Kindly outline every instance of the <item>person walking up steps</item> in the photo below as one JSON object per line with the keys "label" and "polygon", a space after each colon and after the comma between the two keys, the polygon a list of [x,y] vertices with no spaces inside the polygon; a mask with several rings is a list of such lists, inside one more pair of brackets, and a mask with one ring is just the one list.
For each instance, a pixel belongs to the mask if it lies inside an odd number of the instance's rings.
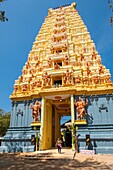
{"label": "person walking up steps", "polygon": [[58,153],[61,153],[62,143],[61,139],[59,137],[56,142],[57,150],[58,148]]}

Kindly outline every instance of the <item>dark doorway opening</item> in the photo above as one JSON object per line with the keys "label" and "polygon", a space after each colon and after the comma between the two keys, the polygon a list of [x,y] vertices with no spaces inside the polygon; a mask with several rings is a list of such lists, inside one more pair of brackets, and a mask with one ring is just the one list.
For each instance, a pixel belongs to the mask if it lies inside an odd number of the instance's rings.
{"label": "dark doorway opening", "polygon": [[65,136],[65,146],[67,147],[71,147],[72,145],[72,135],[70,130],[68,129],[66,129],[65,134],[64,138]]}

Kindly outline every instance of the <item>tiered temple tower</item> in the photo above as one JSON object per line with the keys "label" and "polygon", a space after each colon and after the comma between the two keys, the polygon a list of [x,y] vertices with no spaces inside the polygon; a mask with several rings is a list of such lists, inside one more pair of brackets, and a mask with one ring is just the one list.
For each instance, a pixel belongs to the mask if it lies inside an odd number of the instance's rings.
{"label": "tiered temple tower", "polygon": [[[113,153],[113,116],[112,112],[113,108],[113,86],[111,79],[110,71],[102,63],[101,58],[89,33],[76,8],[76,3],[71,3],[73,4],[58,7],[58,8],[48,10],[48,14],[36,38],[31,51],[28,56],[28,59],[23,68],[21,76],[15,81],[14,90],[10,97],[12,101],[12,111],[10,127],[4,139],[12,140],[12,146],[8,141],[4,142],[8,151],[19,150],[28,151],[32,151],[33,147],[30,143],[31,135],[35,133],[31,126],[36,124],[40,133],[40,138],[41,144],[40,149],[47,149],[53,147],[57,138],[60,134],[60,117],[66,115],[70,115],[72,124],[75,123],[78,127],[77,133],[78,137],[79,150],[86,148],[86,135],[90,135],[92,149],[95,149],[97,153]],[[80,96],[84,101],[88,98],[88,103],[86,107],[87,113],[83,119],[77,119],[77,111],[73,101],[78,99]],[[34,122],[31,113],[30,105],[35,103],[37,99],[41,105],[39,122]],[[15,139],[17,143],[15,146],[13,139]]]}

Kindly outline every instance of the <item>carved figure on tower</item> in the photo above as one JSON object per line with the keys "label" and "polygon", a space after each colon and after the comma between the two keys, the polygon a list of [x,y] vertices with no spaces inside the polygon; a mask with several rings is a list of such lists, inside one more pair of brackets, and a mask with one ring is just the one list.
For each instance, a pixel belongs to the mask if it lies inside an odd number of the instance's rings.
{"label": "carved figure on tower", "polygon": [[77,115],[78,113],[77,118],[81,120],[82,119],[83,119],[86,114],[86,110],[85,107],[88,103],[88,99],[86,99],[86,102],[83,101],[81,97],[80,96],[77,102],[75,99],[74,104],[76,108],[77,112]]}
{"label": "carved figure on tower", "polygon": [[40,113],[39,110],[41,107],[41,105],[39,101],[38,103],[37,99],[35,103],[33,107],[33,105],[30,105],[30,109],[32,109],[32,116],[34,120],[34,122],[39,121],[38,117]]}
{"label": "carved figure on tower", "polygon": [[51,50],[51,54],[54,54],[55,52],[55,48],[54,50],[53,45],[50,50]]}
{"label": "carved figure on tower", "polygon": [[52,67],[52,61],[50,57],[48,59],[48,64],[49,68]]}
{"label": "carved figure on tower", "polygon": [[64,58],[64,64],[67,65],[69,64],[69,57],[66,55]]}
{"label": "carved figure on tower", "polygon": [[19,85],[18,87],[18,85],[14,85],[14,92],[15,94],[18,90]]}
{"label": "carved figure on tower", "polygon": [[54,69],[56,70],[61,68],[60,67],[58,63],[55,63]]}
{"label": "carved figure on tower", "polygon": [[62,48],[63,52],[66,52],[67,50],[67,45],[65,43]]}
{"label": "carved figure on tower", "polygon": [[43,85],[45,86],[50,85],[50,74],[49,76],[47,72],[46,72],[42,75],[43,79]]}
{"label": "carved figure on tower", "polygon": [[83,61],[84,59],[84,58],[83,54],[80,54],[80,60]]}
{"label": "carved figure on tower", "polygon": [[104,72],[103,66],[101,65],[99,69],[99,74],[103,74]]}
{"label": "carved figure on tower", "polygon": [[41,87],[42,85],[42,81],[39,79],[37,82],[37,87]]}
{"label": "carved figure on tower", "polygon": [[81,83],[81,81],[82,81],[80,76],[78,75],[79,76],[75,77],[75,84]]}
{"label": "carved figure on tower", "polygon": [[19,83],[22,83],[23,79],[23,78],[22,74],[19,78]]}
{"label": "carved figure on tower", "polygon": [[64,83],[66,84],[70,84],[72,79],[72,72],[69,72],[68,68],[65,74],[64,72]]}

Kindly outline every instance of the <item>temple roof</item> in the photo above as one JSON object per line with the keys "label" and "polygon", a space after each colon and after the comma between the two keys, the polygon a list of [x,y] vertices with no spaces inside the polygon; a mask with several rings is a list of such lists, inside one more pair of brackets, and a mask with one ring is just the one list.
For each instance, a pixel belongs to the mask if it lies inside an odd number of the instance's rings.
{"label": "temple roof", "polygon": [[77,3],[73,3],[62,6],[52,9],[51,7],[48,11],[48,15],[45,20],[33,44],[32,49],[28,55],[28,59],[24,66],[23,65],[22,73],[15,82],[14,86],[14,90],[10,97],[11,99],[26,98],[34,96],[35,97],[41,97],[47,95],[52,95],[60,93],[61,94],[89,94],[113,93],[113,85],[111,81],[111,75],[109,70],[102,64],[101,57],[96,49],[95,45],[82,19],[75,8]]}

